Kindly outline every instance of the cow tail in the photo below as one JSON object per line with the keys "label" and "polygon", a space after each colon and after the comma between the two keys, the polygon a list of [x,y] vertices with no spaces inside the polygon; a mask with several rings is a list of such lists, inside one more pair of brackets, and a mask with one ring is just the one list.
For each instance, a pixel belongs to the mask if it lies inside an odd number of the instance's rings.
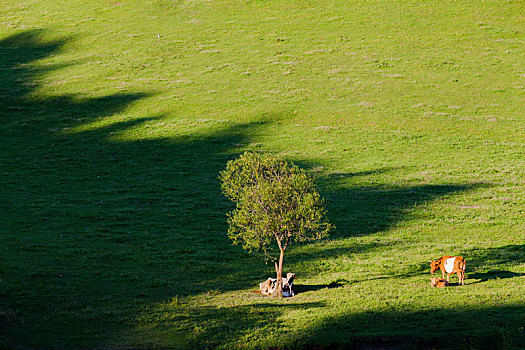
{"label": "cow tail", "polygon": [[462,281],[464,285],[465,274],[466,266],[466,260],[463,260],[462,269]]}

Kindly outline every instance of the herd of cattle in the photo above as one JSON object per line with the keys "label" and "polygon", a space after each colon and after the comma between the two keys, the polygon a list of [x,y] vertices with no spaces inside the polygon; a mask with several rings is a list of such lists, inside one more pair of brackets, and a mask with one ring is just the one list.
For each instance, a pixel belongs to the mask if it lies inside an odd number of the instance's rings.
{"label": "herd of cattle", "polygon": [[[457,274],[459,281],[459,285],[464,285],[466,262],[462,256],[451,256],[445,255],[438,259],[430,261],[431,274],[434,274],[437,270],[441,270],[442,274],[442,278],[431,278],[431,286],[439,288],[445,287],[449,285],[449,279],[451,274]],[[287,276],[282,278],[283,294],[284,297],[290,297],[295,295],[293,284],[295,277],[295,273],[288,273]],[[260,284],[260,291],[256,291],[266,295],[273,295],[277,283],[277,279],[269,278]],[[445,280],[445,274],[447,274],[447,278]]]}

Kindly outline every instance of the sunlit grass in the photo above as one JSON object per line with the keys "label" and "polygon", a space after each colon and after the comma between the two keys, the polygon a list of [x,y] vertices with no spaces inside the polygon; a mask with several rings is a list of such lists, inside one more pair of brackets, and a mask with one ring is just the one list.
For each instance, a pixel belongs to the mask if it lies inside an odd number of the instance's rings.
{"label": "sunlit grass", "polygon": [[[115,348],[257,348],[341,344],[413,346],[440,344],[462,348],[521,348],[524,344],[525,150],[525,62],[523,5],[519,2],[334,1],[329,3],[296,1],[186,1],[30,2],[3,1],[0,10],[0,112],[2,246],[0,264],[0,347]],[[274,271],[260,258],[231,245],[227,237],[226,213],[232,208],[220,192],[217,176],[228,160],[245,151],[269,151],[291,160],[315,176],[336,230],[326,241],[291,247],[285,258],[285,270],[297,273],[299,293],[292,299],[275,300],[251,292]],[[427,262],[444,254],[461,254],[467,259],[467,286],[431,290]]]}

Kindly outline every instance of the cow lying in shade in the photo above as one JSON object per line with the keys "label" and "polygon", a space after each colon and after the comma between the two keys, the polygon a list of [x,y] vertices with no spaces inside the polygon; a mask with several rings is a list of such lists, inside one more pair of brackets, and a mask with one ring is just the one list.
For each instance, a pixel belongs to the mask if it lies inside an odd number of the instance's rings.
{"label": "cow lying in shade", "polygon": [[431,273],[433,274],[439,269],[441,270],[443,280],[445,277],[445,272],[447,275],[447,282],[449,282],[449,278],[450,274],[457,274],[459,279],[459,285],[464,285],[465,273],[466,261],[460,256],[450,256],[446,255],[436,260],[430,261]]}

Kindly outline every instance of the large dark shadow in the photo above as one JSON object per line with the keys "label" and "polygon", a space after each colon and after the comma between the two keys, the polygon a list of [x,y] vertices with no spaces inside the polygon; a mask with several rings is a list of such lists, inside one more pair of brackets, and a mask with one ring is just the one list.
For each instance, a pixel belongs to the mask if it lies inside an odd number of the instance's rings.
{"label": "large dark shadow", "polygon": [[56,128],[67,127],[111,115],[123,109],[135,101],[147,96],[147,94],[135,94],[117,93],[97,98],[87,98],[77,95],[44,96],[38,91],[40,80],[46,73],[68,66],[63,64],[35,64],[40,60],[58,54],[62,48],[71,38],[66,38],[51,40],[44,40],[46,31],[33,30],[21,32],[4,39],[0,42],[0,105],[2,109],[1,122],[2,142],[4,146],[19,146],[32,137],[39,137],[33,143],[51,135],[50,130],[61,130]]}
{"label": "large dark shadow", "polygon": [[[67,95],[47,96],[38,91],[40,78],[48,72],[64,66],[38,64],[38,60],[60,53],[67,39],[49,41],[39,31],[26,31],[0,41],[0,95],[1,189],[2,235],[0,307],[0,346],[29,348],[44,345],[53,348],[97,347],[108,343],[113,331],[133,328],[122,319],[133,323],[137,312],[150,305],[158,305],[176,296],[194,295],[209,291],[225,292],[257,286],[273,270],[230,242],[226,235],[226,212],[233,207],[221,194],[217,175],[235,155],[236,145],[250,142],[252,136],[265,128],[267,118],[254,122],[224,124],[205,134],[161,139],[111,141],[113,136],[154,121],[161,116],[150,116],[107,124],[81,132],[74,132],[75,128],[109,117],[148,95],[117,93],[97,98]],[[320,178],[321,189],[328,199],[330,218],[337,227],[335,237],[374,234],[410,217],[408,209],[441,196],[469,189],[468,185],[420,186],[405,188],[369,187],[339,188],[335,179]],[[257,325],[268,321],[264,310],[251,318],[242,309],[231,317],[249,317],[248,324]],[[201,310],[203,319],[210,318],[219,323],[232,318],[214,310]],[[337,250],[321,252],[322,256],[335,256],[344,252]],[[295,256],[299,259],[317,259],[319,255]],[[373,249],[372,245],[355,249]]]}
{"label": "large dark shadow", "polygon": [[324,322],[318,323],[297,337],[296,348],[317,349],[519,349],[525,347],[525,334],[523,330],[523,316],[525,312],[525,305],[500,306],[481,306],[477,308],[448,308],[445,300],[440,307],[427,310],[415,311],[408,308],[404,311],[368,311],[327,318]]}
{"label": "large dark shadow", "polygon": [[[0,41],[1,163],[0,185],[2,189],[0,205],[3,218],[2,276],[0,296],[0,341],[4,339],[8,347],[30,347],[34,346],[69,347],[103,344],[115,329],[127,328],[122,319],[133,320],[137,311],[144,306],[167,300],[178,295],[191,295],[213,290],[226,291],[250,286],[265,271],[265,266],[238,247],[233,247],[226,236],[226,212],[232,207],[221,195],[217,175],[233,156],[231,149],[250,140],[248,135],[264,126],[264,122],[227,124],[203,135],[140,141],[111,141],[111,136],[152,121],[155,117],[116,122],[81,132],[71,132],[77,127],[108,117],[147,95],[118,93],[98,98],[64,95],[47,97],[38,91],[40,77],[59,66],[37,64],[40,59],[59,54],[67,39],[49,41],[38,31],[26,31]],[[253,280],[237,278],[247,271],[254,275]]]}
{"label": "large dark shadow", "polygon": [[468,256],[467,265],[475,270],[498,267],[500,265],[520,265],[525,263],[525,245],[512,244],[504,246],[492,248],[476,248],[466,251],[463,255]]}
{"label": "large dark shadow", "polygon": [[506,270],[495,269],[487,272],[477,272],[468,274],[468,278],[472,280],[479,280],[472,282],[466,282],[470,285],[496,279],[506,279],[525,276],[525,273],[518,273]]}
{"label": "large dark shadow", "polygon": [[[176,317],[169,320],[165,326],[165,331],[171,333],[166,339],[173,339],[173,330],[178,329],[177,338],[180,346],[175,348],[202,349],[211,349],[236,344],[240,348],[247,348],[246,344],[242,344],[242,338],[247,339],[260,336],[264,337],[269,332],[273,332],[282,329],[287,329],[287,324],[282,319],[282,314],[294,310],[320,309],[326,305],[322,302],[292,303],[254,302],[248,305],[227,307],[195,306],[165,306],[158,312],[161,316],[164,312],[184,314],[184,317]],[[174,348],[161,343],[156,346],[162,348]],[[288,339],[283,338],[281,344],[286,345],[290,344]],[[139,347],[149,347],[142,344],[134,344]]]}
{"label": "large dark shadow", "polygon": [[441,197],[477,188],[480,185],[464,184],[434,185],[421,185],[405,187],[400,187],[380,185],[374,186],[346,187],[338,186],[336,180],[330,178],[326,179],[320,178],[319,181],[327,193],[326,197],[328,204],[330,217],[337,229],[334,235],[344,237],[366,235],[386,230],[402,220],[408,220],[412,218],[411,209]]}
{"label": "large dark shadow", "polygon": [[466,276],[467,280],[466,284],[472,284],[485,282],[496,279],[507,279],[524,276],[524,274],[502,269],[501,266],[518,266],[525,263],[525,245],[507,245],[502,247],[490,248],[475,248],[465,252],[464,254],[467,264],[467,271]]}
{"label": "large dark shadow", "polygon": [[302,293],[313,291],[318,291],[324,289],[330,289],[339,288],[343,287],[349,283],[349,281],[345,279],[338,279],[333,281],[328,284],[312,285],[306,285],[294,283],[294,291],[296,295]]}
{"label": "large dark shadow", "polygon": [[[369,235],[388,230],[395,225],[404,220],[416,219],[413,209],[419,206],[445,196],[476,189],[483,185],[478,184],[422,185],[407,187],[400,187],[380,185],[374,186],[349,187],[341,186],[338,180],[330,176],[327,177],[318,177],[317,180],[327,202],[329,220],[336,226],[336,230],[330,234],[330,239],[342,239],[350,237]],[[323,247],[309,249],[308,252],[296,252],[292,251],[286,256],[290,260],[302,263],[317,259],[337,258],[337,257],[368,252],[390,246],[395,250],[395,243],[378,241],[369,243],[346,243],[340,247],[327,248]],[[423,262],[414,262],[406,266],[406,276],[412,276],[429,270],[428,261]],[[352,173],[347,176],[360,176]],[[337,176],[345,176],[343,173]],[[399,273],[397,277],[403,277]]]}

